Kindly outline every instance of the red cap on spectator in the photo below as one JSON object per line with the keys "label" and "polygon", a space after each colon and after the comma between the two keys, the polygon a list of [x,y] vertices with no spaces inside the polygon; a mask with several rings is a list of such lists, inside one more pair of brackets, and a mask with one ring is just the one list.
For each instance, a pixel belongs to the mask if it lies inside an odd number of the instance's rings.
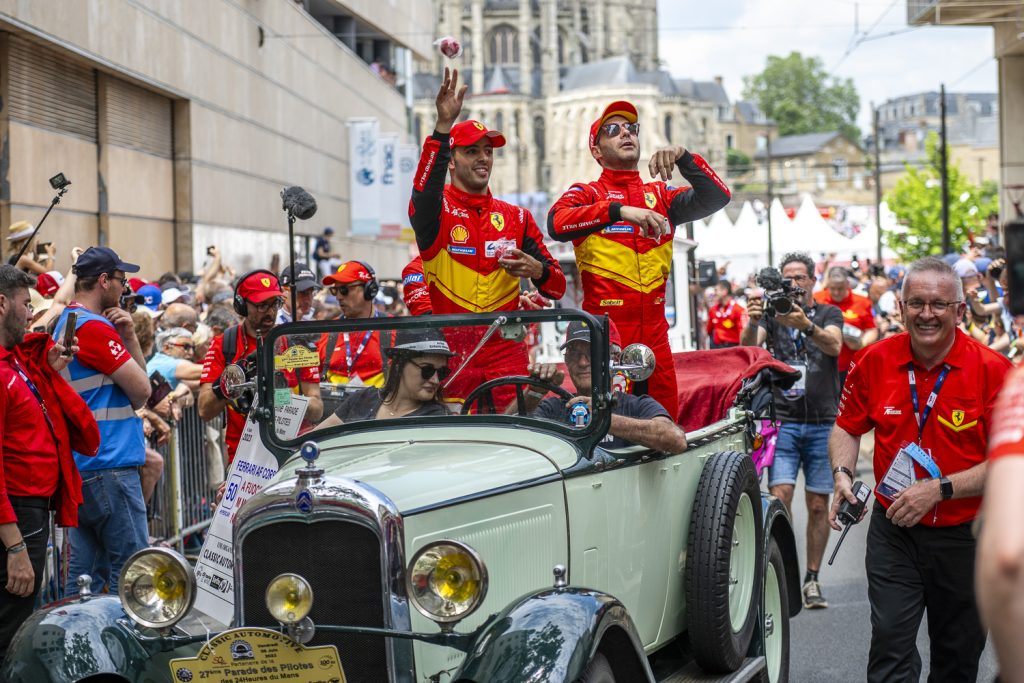
{"label": "red cap on spectator", "polygon": [[128,282],[133,292],[138,292],[140,289],[148,284],[145,280],[135,277],[137,278],[129,278]]}
{"label": "red cap on spectator", "polygon": [[59,288],[60,285],[53,276],[48,273],[42,273],[37,278],[35,289],[45,298],[49,298],[53,296]]}
{"label": "red cap on spectator", "polygon": [[237,284],[236,293],[244,299],[258,304],[271,298],[283,295],[278,279],[275,275],[264,271],[258,271],[251,274]]}
{"label": "red cap on spectator", "polygon": [[638,118],[638,113],[634,105],[626,101],[615,101],[606,107],[600,117],[593,122],[590,131],[589,142],[589,146],[593,147],[596,143],[598,132],[601,126],[610,118],[617,115],[626,118],[628,123],[635,123]]}
{"label": "red cap on spectator", "polygon": [[322,284],[326,286],[337,284],[360,283],[370,282],[374,277],[365,264],[358,261],[349,261],[341,265],[336,272],[324,278]]}
{"label": "red cap on spectator", "polygon": [[474,120],[469,120],[455,124],[451,129],[450,134],[450,146],[453,147],[473,145],[485,135],[489,138],[494,148],[498,148],[506,145],[506,140],[500,132],[487,129],[481,122]]}

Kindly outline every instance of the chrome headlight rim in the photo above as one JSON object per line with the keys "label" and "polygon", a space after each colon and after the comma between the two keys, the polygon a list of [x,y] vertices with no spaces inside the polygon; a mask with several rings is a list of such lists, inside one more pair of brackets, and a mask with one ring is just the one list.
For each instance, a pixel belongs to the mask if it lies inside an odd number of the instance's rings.
{"label": "chrome headlight rim", "polygon": [[[300,574],[293,572],[282,572],[268,582],[264,595],[265,606],[271,616],[281,624],[292,625],[297,624],[303,620],[312,610],[315,599],[315,594],[311,583]],[[287,578],[295,579],[303,586],[309,595],[309,608],[302,616],[297,618],[292,621],[284,621],[277,619],[273,610],[270,605],[271,591],[277,581]]]}
{"label": "chrome headlight rim", "polygon": [[[441,539],[424,545],[414,553],[407,567],[406,574],[406,588],[408,600],[419,613],[428,619],[439,624],[446,625],[454,624],[467,618],[477,611],[484,601],[488,592],[489,584],[489,577],[487,568],[480,555],[473,547],[464,542],[452,539]],[[480,587],[478,591],[478,596],[468,609],[458,615],[437,615],[419,603],[412,581],[413,571],[416,564],[424,554],[441,546],[454,547],[468,555],[475,566],[478,574]]]}
{"label": "chrome headlight rim", "polygon": [[[153,546],[141,549],[129,557],[122,568],[118,584],[118,595],[122,608],[132,621],[144,627],[155,629],[168,629],[180,622],[192,610],[197,594],[197,583],[193,569],[184,556],[169,548]],[[130,607],[129,594],[131,584],[125,580],[128,571],[131,566],[142,558],[151,555],[162,556],[172,561],[183,572],[185,579],[185,594],[183,607],[172,619],[157,621],[144,618]]]}

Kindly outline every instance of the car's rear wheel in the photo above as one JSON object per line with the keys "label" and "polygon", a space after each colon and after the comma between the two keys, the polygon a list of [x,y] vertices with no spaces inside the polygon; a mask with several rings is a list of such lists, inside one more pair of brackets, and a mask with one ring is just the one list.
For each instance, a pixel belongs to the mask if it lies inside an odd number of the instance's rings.
{"label": "car's rear wheel", "polygon": [[615,683],[615,679],[613,671],[607,659],[602,653],[597,652],[591,661],[579,682],[580,683]]}
{"label": "car's rear wheel", "polygon": [[766,667],[760,679],[765,683],[784,683],[788,681],[790,644],[789,604],[785,570],[781,551],[773,538],[768,544],[763,601],[765,622],[763,626]]}
{"label": "car's rear wheel", "polygon": [[749,456],[736,452],[725,452],[712,455],[705,464],[698,485],[690,523],[685,576],[686,609],[688,634],[696,662],[707,672],[724,673],[736,670],[744,660],[754,635],[763,584],[763,559],[761,542],[763,526],[760,510],[760,496],[756,471]]}

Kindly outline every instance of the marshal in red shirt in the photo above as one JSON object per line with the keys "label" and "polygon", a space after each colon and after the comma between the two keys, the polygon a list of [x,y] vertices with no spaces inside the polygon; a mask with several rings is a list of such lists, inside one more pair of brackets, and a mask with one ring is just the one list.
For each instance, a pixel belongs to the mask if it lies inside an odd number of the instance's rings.
{"label": "marshal in red shirt", "polygon": [[706,328],[707,333],[715,344],[729,343],[739,345],[746,309],[734,299],[730,299],[729,303],[724,306],[717,302],[710,307]]}
{"label": "marshal in red shirt", "polygon": [[[968,469],[985,461],[994,404],[1011,364],[1006,358],[975,341],[957,329],[955,341],[945,360],[951,367],[924,428],[921,447],[929,451],[944,476]],[[861,353],[851,368],[842,392],[836,425],[855,437],[875,429],[874,474],[877,482],[882,479],[902,445],[918,439],[918,428],[910,392],[908,366],[913,361],[909,334],[902,333],[872,345]],[[981,496],[940,502],[935,515],[926,514],[919,522],[927,526],[951,526],[974,520],[981,503]],[[929,371],[914,363],[919,401],[922,411],[943,368],[941,364]],[[915,463],[917,479],[928,478],[927,472]],[[888,507],[890,500],[877,496],[882,505]]]}
{"label": "marshal in red shirt", "polygon": [[[852,292],[841,302],[834,301],[828,288],[814,292],[814,298],[817,302],[836,306],[842,312],[844,325],[849,325],[862,331],[876,328],[870,299]],[[850,349],[846,344],[844,339],[838,359],[838,368],[840,372],[847,371],[856,352]]]}

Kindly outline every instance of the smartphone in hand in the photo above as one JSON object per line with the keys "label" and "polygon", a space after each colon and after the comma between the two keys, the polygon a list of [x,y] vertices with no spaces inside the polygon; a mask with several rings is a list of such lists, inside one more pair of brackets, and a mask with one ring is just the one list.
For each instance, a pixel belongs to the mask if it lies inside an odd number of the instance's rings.
{"label": "smartphone in hand", "polygon": [[68,357],[72,356],[72,347],[74,343],[75,335],[77,324],[77,312],[72,311],[68,314],[64,330],[64,336],[62,342],[64,349],[62,355]]}

